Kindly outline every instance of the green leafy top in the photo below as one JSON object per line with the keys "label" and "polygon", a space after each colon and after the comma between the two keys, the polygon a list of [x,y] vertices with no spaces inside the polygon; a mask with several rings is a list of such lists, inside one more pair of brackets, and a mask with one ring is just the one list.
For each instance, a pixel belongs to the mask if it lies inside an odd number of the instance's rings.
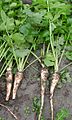
{"label": "green leafy top", "polygon": [[[55,49],[55,53],[57,50],[58,57],[60,57],[60,54],[65,42],[68,41],[68,43],[71,47],[72,33],[72,19],[70,15],[71,15],[71,5],[63,0],[49,0],[51,1],[45,0],[33,0],[33,1],[32,5],[23,5],[21,1],[19,0],[4,0],[0,1],[0,38],[1,38],[0,41],[4,41],[3,42],[0,42],[1,45],[6,40],[8,44],[11,49],[11,40],[13,44],[13,46],[17,56],[20,57],[24,55],[25,54],[24,50],[26,49],[28,53],[29,47],[30,49],[33,44],[34,48],[34,49],[41,44],[46,43],[44,44],[48,45],[50,41],[49,21],[50,23],[51,21],[52,35],[52,41]],[[53,66],[54,64],[55,59],[52,54],[50,50],[48,55],[47,53],[45,57],[43,60],[46,66]],[[67,58],[71,60],[72,55],[71,54],[67,52],[66,55]],[[49,10],[48,12],[48,8],[49,6]],[[49,4],[46,3],[49,2]],[[12,51],[13,50],[9,51],[12,52]],[[23,55],[22,53],[23,51]]]}

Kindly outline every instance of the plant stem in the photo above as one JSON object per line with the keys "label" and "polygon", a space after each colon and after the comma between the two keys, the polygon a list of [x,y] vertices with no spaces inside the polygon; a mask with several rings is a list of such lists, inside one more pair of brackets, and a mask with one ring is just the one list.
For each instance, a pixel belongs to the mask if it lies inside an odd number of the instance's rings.
{"label": "plant stem", "polygon": [[58,65],[59,66],[63,57],[66,47],[67,43],[67,40],[64,47],[64,50],[63,48],[62,52]]}
{"label": "plant stem", "polygon": [[29,56],[31,52],[32,46],[30,50],[30,51],[25,60],[23,66],[23,70],[24,68],[26,63]]}
{"label": "plant stem", "polygon": [[43,45],[43,49],[42,56],[46,55],[45,54],[45,42]]}
{"label": "plant stem", "polygon": [[50,33],[50,41],[53,54],[53,55],[56,61],[56,57],[54,48],[52,38],[52,33],[51,22],[49,22],[49,27],[50,25],[49,29]]}
{"label": "plant stem", "polygon": [[[49,26],[50,38],[50,42],[52,50],[54,57],[55,59],[55,51],[53,46],[52,37],[52,30],[51,25],[51,21],[49,19]],[[49,1],[47,0],[48,10],[49,13]]]}
{"label": "plant stem", "polygon": [[49,13],[49,0],[47,0],[48,10]]}
{"label": "plant stem", "polygon": [[50,45],[50,42],[47,47],[46,54],[48,54]]}
{"label": "plant stem", "polygon": [[0,59],[2,57],[7,47],[7,43],[3,48],[0,55]]}
{"label": "plant stem", "polygon": [[0,47],[0,52],[1,54],[1,49],[4,48],[5,43],[6,45],[6,40]]}
{"label": "plant stem", "polygon": [[[33,61],[28,65],[27,65],[23,71],[24,71],[30,66],[38,60],[39,59],[36,59]],[[42,56],[38,57],[41,58],[41,57]]]}
{"label": "plant stem", "polygon": [[0,102],[0,106],[1,106],[7,109],[8,113],[9,111],[10,113],[15,119],[15,120],[19,120],[15,114],[6,106],[1,103]]}
{"label": "plant stem", "polygon": [[[3,65],[2,68],[0,72],[2,72],[0,73],[0,78],[1,77],[6,69],[9,65],[10,64],[13,58],[13,56],[11,54],[7,57],[7,59],[6,59],[5,63]],[[7,65],[4,67],[5,64]],[[8,63],[7,60],[8,60]],[[9,59],[9,60],[8,59]]]}
{"label": "plant stem", "polygon": [[2,60],[6,55],[10,48],[7,48],[6,52],[5,50],[0,60],[1,62]]}
{"label": "plant stem", "polygon": [[64,67],[60,69],[60,72],[69,66],[72,65],[72,62],[71,62],[65,66]]}
{"label": "plant stem", "polygon": [[45,66],[37,55],[31,51],[32,55],[35,55],[33,56],[37,58],[37,59],[40,63],[43,68],[45,67]]}
{"label": "plant stem", "polygon": [[56,55],[55,66],[55,72],[58,72],[58,57],[57,52],[56,50]]}
{"label": "plant stem", "polygon": [[[56,52],[55,54],[55,51],[52,38],[52,29],[51,25],[52,27],[51,23],[52,24],[50,20],[49,21],[49,26],[50,38],[50,42],[52,50],[53,55],[55,60],[55,64],[54,68],[55,66],[55,71],[58,72],[58,57]],[[49,13],[49,1],[47,0],[48,10]]]}

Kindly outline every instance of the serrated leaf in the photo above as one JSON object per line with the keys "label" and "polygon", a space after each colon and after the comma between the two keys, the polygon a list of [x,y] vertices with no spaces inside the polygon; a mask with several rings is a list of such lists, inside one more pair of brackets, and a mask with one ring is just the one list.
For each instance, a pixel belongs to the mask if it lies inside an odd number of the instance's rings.
{"label": "serrated leaf", "polygon": [[5,31],[6,30],[4,21],[0,26],[0,31]]}
{"label": "serrated leaf", "polygon": [[30,17],[29,19],[32,24],[40,24],[40,23],[42,20],[42,18],[44,14],[43,14],[39,12],[37,12],[35,13],[30,10],[28,10],[27,12],[26,10],[26,15]]}
{"label": "serrated leaf", "polygon": [[20,32],[24,34],[24,36],[27,36],[29,34],[29,30],[31,30],[31,25],[28,23],[24,24],[26,25],[22,25],[19,29]]}
{"label": "serrated leaf", "polygon": [[4,11],[2,9],[1,11],[1,17],[3,22],[6,22],[7,18],[7,17]]}
{"label": "serrated leaf", "polygon": [[57,26],[53,23],[51,23],[51,30],[54,31],[54,30],[56,27]]}
{"label": "serrated leaf", "polygon": [[45,65],[48,67],[49,66],[53,66],[54,64],[55,59],[54,58],[52,54],[50,53],[48,54],[47,54],[44,60],[43,60]]}
{"label": "serrated leaf", "polygon": [[44,59],[44,63],[47,67],[55,65],[53,64],[55,63],[46,59]]}
{"label": "serrated leaf", "polygon": [[51,61],[55,61],[54,57],[52,53],[47,53],[49,54],[46,54],[45,58],[46,58]]}
{"label": "serrated leaf", "polygon": [[16,2],[12,2],[10,5],[11,8],[13,8],[17,6],[17,3]]}
{"label": "serrated leaf", "polygon": [[45,17],[48,19],[53,20],[53,17],[51,13],[49,11]]}
{"label": "serrated leaf", "polygon": [[32,15],[34,16],[30,19],[34,22],[32,23],[38,24],[42,21],[42,17],[43,15],[39,13],[36,13]]}
{"label": "serrated leaf", "polygon": [[59,45],[63,45],[65,41],[64,38],[63,34],[60,38],[59,36],[59,40],[58,43]]}
{"label": "serrated leaf", "polygon": [[7,18],[7,20],[6,24],[7,30],[13,30],[14,28],[14,19],[12,18]]}
{"label": "serrated leaf", "polygon": [[65,3],[55,2],[53,5],[52,3],[50,7],[53,9],[54,8],[62,8],[66,7]]}
{"label": "serrated leaf", "polygon": [[16,25],[20,25],[21,21],[19,20],[15,20]]}
{"label": "serrated leaf", "polygon": [[60,16],[60,13],[59,13],[55,14],[55,15],[52,21],[53,21],[57,20]]}
{"label": "serrated leaf", "polygon": [[67,72],[66,75],[67,82],[72,82],[72,79],[69,72]]}
{"label": "serrated leaf", "polygon": [[33,36],[32,35],[28,35],[26,38],[27,42],[29,43],[33,43]]}
{"label": "serrated leaf", "polygon": [[68,24],[72,24],[72,18],[68,18],[67,20]]}
{"label": "serrated leaf", "polygon": [[21,49],[16,49],[15,52],[16,56],[22,58],[23,58],[28,55],[29,51],[30,53],[29,49],[19,50]]}
{"label": "serrated leaf", "polygon": [[42,32],[42,37],[48,37],[49,36],[49,32],[50,31],[46,30]]}
{"label": "serrated leaf", "polygon": [[72,52],[67,51],[65,55],[66,55],[66,57],[70,60],[72,60]]}
{"label": "serrated leaf", "polygon": [[12,39],[14,40],[15,44],[19,46],[20,48],[22,44],[25,43],[24,35],[20,33],[16,33],[12,35]]}

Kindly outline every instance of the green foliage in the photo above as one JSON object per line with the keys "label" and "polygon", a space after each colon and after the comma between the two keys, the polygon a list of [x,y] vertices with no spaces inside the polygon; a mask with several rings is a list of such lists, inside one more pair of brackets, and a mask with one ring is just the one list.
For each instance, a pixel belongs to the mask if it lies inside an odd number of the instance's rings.
{"label": "green foliage", "polygon": [[66,69],[62,71],[61,72],[60,77],[61,75],[60,80],[58,83],[57,88],[62,88],[63,84],[69,83],[72,82],[72,77],[67,69]]}
{"label": "green foliage", "polygon": [[63,76],[61,78],[63,83],[67,82],[71,82],[72,80],[71,76],[68,70],[65,70],[61,72],[61,76]]}
{"label": "green foliage", "polygon": [[45,59],[43,60],[45,65],[48,67],[49,66],[54,66],[54,61],[55,61],[54,57],[51,53],[47,53],[49,54],[46,54]]}
{"label": "green foliage", "polygon": [[11,30],[15,29],[14,28],[14,19],[13,18],[9,18],[2,9],[1,12],[1,16],[2,22],[0,26],[0,31]]}
{"label": "green foliage", "polygon": [[30,114],[30,110],[29,106],[26,106],[24,110],[25,114],[28,115]]}
{"label": "green foliage", "polygon": [[[38,97],[34,97],[33,100],[33,106],[32,104],[33,108],[33,112],[36,112],[38,117],[40,110],[40,99]],[[44,116],[42,114],[41,120],[45,120]]]}
{"label": "green foliage", "polygon": [[[4,58],[4,63],[0,71],[0,76],[1,76],[8,66],[12,60],[15,60],[17,69],[22,70],[23,70],[24,67],[28,57],[30,53],[30,49],[32,45],[33,47],[32,51],[33,50],[35,50],[42,47],[39,47],[44,44],[45,44],[45,53],[42,60],[47,67],[54,66],[55,66],[55,60],[57,64],[56,58],[57,59],[59,60],[59,59],[62,53],[62,52],[66,42],[67,44],[66,51],[64,55],[65,55],[67,59],[72,60],[72,17],[71,19],[72,11],[72,5],[70,4],[71,0],[68,0],[69,2],[62,0],[33,0],[33,1],[32,5],[23,5],[21,1],[19,0],[1,0],[0,3],[0,60],[1,62]],[[39,114],[40,106],[40,101],[39,99],[35,97],[33,101],[33,110],[37,112],[37,114]],[[64,80],[71,80],[70,75],[67,71],[67,73],[63,72],[62,75],[62,83],[67,82]],[[57,116],[56,120],[58,120],[62,114],[62,120],[66,117],[63,116],[67,114],[67,113],[63,108],[57,115]],[[51,41],[53,46],[52,50],[50,45],[48,52],[46,52],[47,47],[50,43]],[[42,115],[42,120],[44,120],[44,118]],[[5,44],[6,42],[6,46]],[[53,53],[52,51],[53,49]],[[55,57],[54,55],[55,53]]]}
{"label": "green foliage", "polygon": [[20,58],[23,58],[29,54],[30,50],[26,49],[22,50],[24,49],[21,50],[17,49],[15,51],[16,56]]}
{"label": "green foliage", "polygon": [[33,102],[33,111],[37,111],[35,112],[39,113],[40,107],[40,100],[36,97],[34,97]]}
{"label": "green foliage", "polygon": [[22,44],[26,43],[25,42],[23,34],[19,33],[14,33],[16,34],[12,34],[12,38],[14,42],[14,44],[20,48]]}
{"label": "green foliage", "polygon": [[70,60],[72,60],[72,51],[70,52],[71,51],[67,51],[65,55],[66,55],[66,57]]}
{"label": "green foliage", "polygon": [[[71,48],[72,42],[72,24],[71,11],[72,7],[70,3],[62,0],[49,0],[51,1],[45,0],[33,0],[32,5],[28,5],[22,4],[23,3],[19,0],[18,1],[14,0],[3,0],[1,1],[0,2],[0,38],[1,36],[0,42],[0,46],[6,41],[8,45],[7,50],[9,46],[10,47],[9,51],[4,53],[9,54],[11,51],[15,59],[17,64],[17,62],[18,58],[15,57],[22,57],[27,55],[28,51],[31,47],[32,45],[34,50],[37,48],[38,49],[41,44],[45,44],[47,49],[48,44],[50,43],[50,39],[52,39],[52,43],[54,47],[53,51],[55,50],[56,59],[58,56],[58,60],[59,59],[62,52],[64,46],[67,40],[67,46],[70,46]],[[52,53],[51,47],[48,49],[50,49],[48,53],[46,53],[43,60],[44,64],[48,67],[51,66],[55,66],[55,61],[57,62],[55,58],[55,56],[53,56],[54,52]],[[72,57],[71,50],[68,50],[68,47],[65,55],[69,60],[72,60]],[[51,23],[51,36],[50,33],[49,27]],[[26,51],[26,55],[25,53]]]}
{"label": "green foliage", "polygon": [[[58,111],[60,112],[57,112],[55,119],[56,120],[63,120],[69,116],[69,112],[68,109],[62,108]],[[37,113],[37,115],[39,115],[40,105],[40,100],[36,97],[34,97],[33,102],[33,111]],[[41,120],[45,120],[44,116],[42,116]]]}
{"label": "green foliage", "polygon": [[69,114],[69,113],[68,109],[62,108],[57,114],[55,120],[65,120],[65,118],[67,118]]}
{"label": "green foliage", "polygon": [[[71,8],[70,4],[65,4],[65,2],[59,0],[55,1],[52,0],[50,1],[49,2],[50,11],[48,13],[48,8],[47,1],[41,0],[33,0],[33,4],[31,6],[23,5],[22,4],[20,1],[13,0],[5,0],[7,1],[3,1],[0,3],[2,8],[1,10],[0,31],[5,31],[7,29],[10,34],[12,34],[13,38],[18,46],[18,44],[21,46],[22,43],[24,43],[28,42],[32,44],[34,43],[34,39],[36,39],[35,43],[36,42],[38,44],[43,43],[45,40],[47,44],[49,40],[49,20],[51,20],[52,24],[52,31],[54,31],[54,37],[55,35],[56,34],[66,34],[66,30],[68,29],[68,25],[70,30],[71,24],[70,22],[67,22],[68,16],[70,13],[70,8]],[[21,44],[19,44],[20,43],[21,41]],[[20,34],[20,38],[19,36]],[[68,35],[68,32],[67,33]],[[19,40],[20,39],[22,40]]]}
{"label": "green foliage", "polygon": [[4,120],[1,116],[0,119],[0,120]]}

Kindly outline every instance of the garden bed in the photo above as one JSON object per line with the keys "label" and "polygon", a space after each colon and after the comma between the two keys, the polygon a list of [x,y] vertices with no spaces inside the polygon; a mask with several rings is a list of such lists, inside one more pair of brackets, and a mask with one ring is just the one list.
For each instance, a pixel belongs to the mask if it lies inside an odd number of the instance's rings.
{"label": "garden bed", "polygon": [[[10,96],[10,99],[7,103],[5,100],[6,91],[5,87],[6,83],[5,79],[3,76],[0,80],[1,81],[0,84],[0,103],[2,103],[12,110],[13,113],[17,116],[19,120],[36,120],[34,119],[35,117],[35,112],[33,112],[33,101],[34,97],[38,97],[40,100],[40,71],[39,73],[40,69],[40,66],[38,62],[36,62],[28,68],[26,70],[24,74],[24,78],[18,90],[17,95],[15,100],[12,100]],[[72,120],[72,83],[66,82],[67,83],[63,84],[62,88],[58,89],[57,87],[54,94],[54,114],[56,117],[56,114],[60,109],[64,107],[64,108],[69,110],[69,117],[66,119],[64,120]],[[45,99],[45,104],[43,112],[45,119],[46,120],[51,120],[50,109],[49,97],[49,93],[48,84],[46,88]],[[0,106],[0,117],[1,117],[5,120],[15,120],[9,112],[4,108]],[[69,66],[68,69],[71,75],[72,71],[72,66]],[[66,60],[62,62],[62,67],[65,63],[66,64],[69,62]]]}
{"label": "garden bed", "polygon": [[[72,9],[71,0],[34,0],[28,4],[28,0],[23,1],[23,2],[19,0],[3,0],[1,1],[0,2],[0,69],[0,115],[0,119],[9,120],[13,119],[20,120],[62,120],[66,119],[70,120],[72,119],[71,106],[71,96],[72,70]],[[26,3],[25,1],[27,1],[27,5]]]}

